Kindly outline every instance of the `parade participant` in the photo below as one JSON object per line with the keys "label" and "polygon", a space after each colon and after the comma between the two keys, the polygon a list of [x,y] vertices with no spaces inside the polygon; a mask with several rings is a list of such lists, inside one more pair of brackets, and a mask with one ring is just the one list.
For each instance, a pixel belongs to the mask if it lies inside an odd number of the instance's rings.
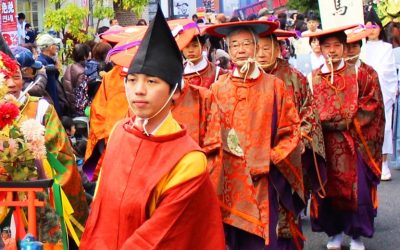
{"label": "parade participant", "polygon": [[3,228],[1,236],[4,244],[4,250],[17,250],[17,246],[16,241],[11,235],[11,231],[9,227],[4,227],[6,228]]}
{"label": "parade participant", "polygon": [[313,33],[312,37],[318,37],[326,62],[321,68],[314,71],[312,77],[313,94],[320,117],[323,130],[327,162],[327,170],[326,198],[314,200],[312,205],[317,211],[311,219],[313,231],[324,232],[331,237],[327,245],[327,249],[340,249],[343,241],[343,233],[351,237],[350,250],[359,250],[366,249],[360,237],[372,237],[374,232],[374,217],[376,213],[377,199],[376,201],[377,186],[381,172],[381,149],[383,138],[384,118],[382,97],[377,79],[360,72],[357,76],[356,68],[345,63],[343,59],[346,42],[345,30],[356,27],[351,25]]}
{"label": "parade participant", "polygon": [[[170,111],[173,100],[178,97],[182,79],[183,67],[181,54],[161,11],[159,5],[155,18],[151,23],[129,68],[125,85],[129,105],[135,116],[119,122],[110,137],[101,172],[98,189],[82,240],[81,249],[225,249],[220,214],[216,197],[206,169],[206,158],[199,148],[172,116]],[[206,239],[199,242],[200,237]],[[114,184],[118,179],[118,185]]]}
{"label": "parade participant", "polygon": [[205,37],[198,34],[191,41],[184,49],[183,47],[182,53],[185,59],[184,66],[184,76],[185,84],[190,84],[207,88],[209,88],[211,84],[217,80],[219,75],[226,73],[225,70],[221,70],[220,66],[216,66],[207,60],[207,58],[203,56],[203,52],[205,44]]}
{"label": "parade participant", "polygon": [[362,48],[362,52],[365,56],[364,61],[375,69],[378,74],[381,88],[384,100],[386,124],[385,125],[385,134],[382,152],[384,156],[382,167],[382,174],[381,179],[385,181],[391,179],[391,175],[388,163],[389,162],[388,155],[393,154],[393,130],[392,126],[393,114],[393,107],[396,101],[396,96],[398,92],[398,81],[396,71],[396,67],[392,45],[386,42],[385,33],[380,20],[372,10],[365,19],[366,25],[368,26],[373,25],[372,32],[367,39],[367,43]]}
{"label": "parade participant", "polygon": [[[302,156],[302,165],[307,179],[310,186],[306,187],[308,192],[312,191],[316,196],[319,191],[321,196],[325,195],[324,185],[326,181],[325,152],[322,130],[310,88],[306,77],[299,72],[286,61],[280,58],[280,49],[278,39],[286,37],[292,37],[296,35],[295,33],[282,30],[275,30],[272,35],[264,37],[259,37],[258,45],[257,60],[261,67],[266,73],[274,75],[285,82],[287,93],[293,95],[295,105],[300,117],[301,122],[300,129],[302,138],[302,142],[305,147]],[[306,197],[310,196],[307,193]]]}
{"label": "parade participant", "polygon": [[[72,148],[67,135],[61,123],[53,106],[46,101],[45,99],[31,96],[22,91],[23,81],[20,68],[16,63],[17,67],[9,69],[11,77],[7,79],[6,83],[8,88],[8,94],[12,94],[21,103],[20,107],[21,115],[39,121],[45,128],[45,144],[49,163],[52,168],[54,163],[60,164],[62,169],[62,174],[59,169],[54,171],[59,175],[61,175],[60,184],[67,197],[74,211],[72,215],[75,223],[73,228],[68,228],[70,232],[74,229],[78,238],[80,235],[79,224],[84,225],[88,214],[88,208],[81,181],[76,164]],[[7,46],[1,36],[0,43],[4,42],[0,47],[2,48]],[[49,154],[53,159],[49,158]]]}
{"label": "parade participant", "polygon": [[[245,21],[222,24],[209,27],[205,30],[210,35],[220,37],[226,37],[230,56],[235,66],[234,71],[221,77],[211,88],[218,108],[217,112],[220,117],[223,153],[223,160],[222,169],[214,172],[221,175],[216,177],[212,176],[212,180],[218,180],[215,184],[220,201],[225,229],[227,245],[229,249],[286,249],[301,248],[302,235],[296,224],[296,219],[300,211],[304,206],[304,188],[302,175],[300,151],[298,145],[300,141],[300,120],[293,101],[293,97],[285,91],[285,84],[279,79],[274,76],[263,73],[257,66],[255,61],[258,35],[267,35],[271,33],[277,28],[278,24],[274,22],[262,21]],[[283,206],[288,214],[292,239],[279,237],[284,233],[278,225],[279,205]]]}

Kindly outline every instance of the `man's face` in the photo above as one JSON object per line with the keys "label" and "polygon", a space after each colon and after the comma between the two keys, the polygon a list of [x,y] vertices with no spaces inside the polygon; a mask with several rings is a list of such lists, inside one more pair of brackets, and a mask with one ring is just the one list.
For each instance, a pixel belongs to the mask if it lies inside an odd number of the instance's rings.
{"label": "man's face", "polygon": [[199,41],[195,38],[190,42],[188,46],[187,46],[182,50],[183,54],[186,59],[193,60],[192,62],[195,64],[202,60],[202,47]]}
{"label": "man's face", "polygon": [[353,58],[347,61],[350,63],[351,64],[355,64],[358,59],[358,57],[361,51],[361,47],[359,43],[357,42],[353,43],[351,43],[346,45],[346,54],[348,58]]}
{"label": "man's face", "polygon": [[257,46],[255,43],[253,36],[251,32],[246,30],[241,30],[237,32],[236,32],[229,36],[229,51],[232,61],[236,63],[235,64],[239,66],[243,66],[245,62],[248,58],[254,58]]}
{"label": "man's face", "polygon": [[8,88],[8,94],[12,94],[14,97],[19,98],[21,92],[23,87],[23,80],[21,72],[19,68],[18,66],[18,68],[14,74],[10,77],[6,79],[6,83]]}
{"label": "man's face", "polygon": [[319,24],[319,22],[315,20],[310,20],[307,22],[307,26],[308,30],[312,31],[310,32],[314,32],[316,31]]}
{"label": "man's face", "polygon": [[326,39],[322,45],[321,43],[321,51],[326,61],[328,62],[328,58],[331,58],[333,62],[336,62],[343,58],[344,47],[337,37],[330,37]]}
{"label": "man's face", "polygon": [[275,62],[279,54],[279,46],[275,43],[271,37],[267,37],[263,38],[259,38],[258,43],[257,58],[256,58],[258,62],[262,65],[267,65],[272,63]]}
{"label": "man's face", "polygon": [[8,239],[10,236],[8,232],[4,231],[3,233],[2,231],[2,238],[4,239]]}
{"label": "man's face", "polygon": [[[146,75],[144,74],[131,74],[127,76],[126,85],[126,89],[128,101],[133,110],[134,114],[142,118],[149,118],[156,114],[163,106],[168,99],[170,94],[170,85],[166,82],[160,78]],[[176,92],[173,97],[173,101],[179,97],[179,92]],[[170,104],[165,107],[169,110]]]}
{"label": "man's face", "polygon": [[57,56],[58,50],[58,46],[57,44],[53,44],[48,47],[50,55],[53,56]]}

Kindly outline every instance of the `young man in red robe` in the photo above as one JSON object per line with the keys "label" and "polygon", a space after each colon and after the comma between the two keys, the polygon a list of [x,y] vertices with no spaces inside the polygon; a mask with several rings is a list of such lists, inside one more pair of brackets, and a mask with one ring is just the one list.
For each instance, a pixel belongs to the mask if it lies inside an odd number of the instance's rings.
{"label": "young man in red robe", "polygon": [[382,148],[385,121],[383,100],[376,74],[369,74],[366,70],[349,65],[343,60],[346,43],[346,35],[344,31],[353,27],[354,25],[317,32],[311,35],[318,38],[321,46],[322,53],[326,61],[321,68],[313,71],[312,82],[314,98],[319,112],[324,135],[328,168],[326,189],[327,195],[325,199],[318,199],[316,203],[310,206],[317,207],[317,212],[311,221],[313,231],[326,232],[331,238],[327,245],[327,249],[340,249],[343,241],[343,233],[351,237],[350,250],[365,250],[361,237],[372,237],[374,232],[374,220],[377,202],[376,195],[381,172]]}
{"label": "young man in red robe", "polygon": [[222,225],[217,199],[206,169],[206,158],[198,146],[190,137],[184,128],[171,116],[172,100],[178,99],[183,70],[181,54],[162,13],[158,5],[157,14],[145,35],[128,71],[125,85],[129,105],[135,117],[119,122],[114,129],[109,140],[101,171],[98,189],[81,243],[81,249],[225,249]]}
{"label": "young man in red robe", "polygon": [[[222,76],[211,87],[217,106],[217,110],[220,120],[223,152],[222,169],[213,173],[216,186],[222,210],[227,244],[230,249],[288,249],[301,248],[302,236],[299,229],[296,225],[296,219],[299,213],[304,206],[304,189],[299,146],[300,140],[300,122],[298,113],[293,102],[293,95],[286,93],[284,82],[274,76],[265,74],[257,67],[255,62],[257,43],[257,36],[261,33],[267,35],[277,28],[277,23],[265,21],[248,21],[246,22],[233,22],[212,26],[206,29],[209,34],[218,37],[226,37],[230,56],[236,67],[233,72]],[[279,209],[284,209],[288,216],[289,230],[293,237],[289,238],[281,237],[283,233],[278,221]]]}

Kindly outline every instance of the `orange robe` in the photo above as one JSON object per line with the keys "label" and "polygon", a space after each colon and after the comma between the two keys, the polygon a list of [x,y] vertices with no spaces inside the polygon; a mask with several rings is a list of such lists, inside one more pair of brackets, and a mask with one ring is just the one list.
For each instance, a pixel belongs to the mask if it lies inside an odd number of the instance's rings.
{"label": "orange robe", "polygon": [[[293,102],[293,96],[286,93],[284,83],[279,79],[271,75],[261,73],[256,79],[246,79],[235,77],[231,74],[223,75],[211,88],[215,98],[220,119],[223,153],[223,159],[222,170],[214,172],[220,176],[211,178],[218,181],[215,184],[222,208],[224,223],[228,224],[263,238],[268,246],[270,234],[275,233],[270,231],[269,191],[270,181],[269,175],[273,169],[277,169],[294,191],[295,195],[304,201],[304,191],[300,153],[298,146],[300,139],[300,119]],[[291,200],[293,198],[285,196],[279,199]]]}
{"label": "orange robe", "polygon": [[[184,74],[183,77],[186,84],[190,84],[207,88],[210,88],[211,84],[214,83],[216,76],[216,71],[217,67],[212,63],[208,61],[207,62],[207,66],[203,69],[197,72],[190,73],[188,74]],[[226,73],[226,70],[219,68],[218,76]]]}
{"label": "orange robe", "polygon": [[[198,145],[177,125],[178,130],[173,128],[168,134],[146,136],[132,125],[133,120],[125,120],[118,124],[110,138],[102,169],[101,180],[85,230],[81,244],[80,249],[179,249],[213,249],[220,250],[225,249],[224,237],[218,204],[211,182],[205,168],[205,162],[201,162],[190,156],[196,153],[204,156],[199,150]],[[189,172],[198,171],[198,165],[202,165],[203,171],[188,179],[181,177]],[[165,188],[169,186],[164,192],[159,193],[160,185]],[[165,122],[175,122],[172,118]],[[164,182],[170,183],[175,180],[172,186]],[[182,159],[186,159],[186,166]],[[119,184],[114,184],[117,179]]]}
{"label": "orange robe", "polygon": [[[90,118],[90,127],[85,158],[86,161],[95,150],[95,145],[101,141],[105,145],[112,129],[116,122],[126,117],[128,113],[128,105],[125,92],[124,81],[126,74],[123,70],[122,66],[115,65],[113,69],[104,75],[102,82],[96,95],[91,105]],[[104,154],[103,153],[98,163],[93,177],[96,181],[101,164],[101,160]]]}

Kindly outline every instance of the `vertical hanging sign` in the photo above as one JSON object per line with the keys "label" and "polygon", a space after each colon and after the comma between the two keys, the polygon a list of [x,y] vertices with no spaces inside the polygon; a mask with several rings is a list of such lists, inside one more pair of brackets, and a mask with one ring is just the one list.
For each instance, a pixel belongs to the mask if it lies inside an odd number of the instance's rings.
{"label": "vertical hanging sign", "polygon": [[17,26],[16,9],[15,0],[2,0],[1,3],[1,30],[4,38],[8,44],[9,45],[18,45],[18,37]]}

